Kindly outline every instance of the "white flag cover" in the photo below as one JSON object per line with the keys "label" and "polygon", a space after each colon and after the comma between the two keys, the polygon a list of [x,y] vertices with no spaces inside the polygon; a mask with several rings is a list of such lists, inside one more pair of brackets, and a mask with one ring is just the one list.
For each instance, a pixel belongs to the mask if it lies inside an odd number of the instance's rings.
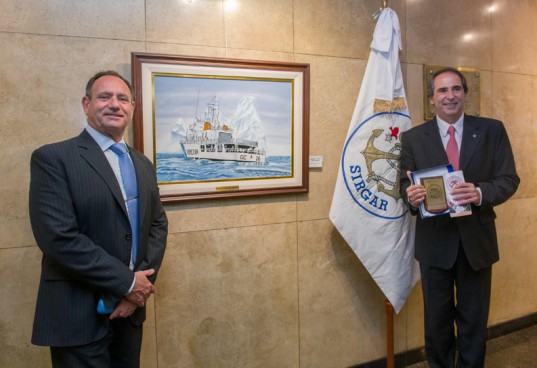
{"label": "white flag cover", "polygon": [[397,313],[401,310],[412,288],[419,279],[419,271],[414,256],[414,221],[399,194],[399,165],[401,149],[401,133],[411,128],[399,59],[399,51],[402,47],[400,27],[397,15],[391,8],[384,8],[381,13],[374,32],[369,59],[343,150],[335,189],[329,216],[334,225],[364,265]]}

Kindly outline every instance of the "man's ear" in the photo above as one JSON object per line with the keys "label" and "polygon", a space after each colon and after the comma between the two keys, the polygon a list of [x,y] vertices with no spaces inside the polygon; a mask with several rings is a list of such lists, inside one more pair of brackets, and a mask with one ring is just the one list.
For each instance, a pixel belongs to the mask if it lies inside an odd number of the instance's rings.
{"label": "man's ear", "polygon": [[83,96],[83,97],[81,101],[84,112],[87,116],[88,112],[88,107],[90,99],[86,96]]}

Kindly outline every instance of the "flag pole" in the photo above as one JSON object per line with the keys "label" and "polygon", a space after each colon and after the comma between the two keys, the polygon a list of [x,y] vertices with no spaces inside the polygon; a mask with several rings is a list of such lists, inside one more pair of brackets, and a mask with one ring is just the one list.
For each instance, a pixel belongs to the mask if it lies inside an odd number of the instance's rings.
{"label": "flag pole", "polygon": [[[394,313],[394,309],[393,306],[387,298],[384,303],[385,304],[386,320],[386,333],[387,355],[387,368],[395,368],[394,355],[394,321],[393,317]],[[382,9],[386,9],[388,6],[388,0],[382,0]]]}
{"label": "flag pole", "polygon": [[384,303],[385,304],[386,318],[386,332],[387,354],[387,368],[394,368],[394,321],[393,317],[394,313],[394,308],[387,298]]}

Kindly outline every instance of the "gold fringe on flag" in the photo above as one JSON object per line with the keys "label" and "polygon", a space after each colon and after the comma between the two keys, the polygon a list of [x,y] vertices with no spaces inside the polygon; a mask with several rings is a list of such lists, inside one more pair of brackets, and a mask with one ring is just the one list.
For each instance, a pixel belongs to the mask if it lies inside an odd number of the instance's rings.
{"label": "gold fringe on flag", "polygon": [[374,104],[374,112],[392,112],[395,110],[401,110],[406,108],[405,98],[396,98],[392,101],[388,100],[385,100],[375,99]]}

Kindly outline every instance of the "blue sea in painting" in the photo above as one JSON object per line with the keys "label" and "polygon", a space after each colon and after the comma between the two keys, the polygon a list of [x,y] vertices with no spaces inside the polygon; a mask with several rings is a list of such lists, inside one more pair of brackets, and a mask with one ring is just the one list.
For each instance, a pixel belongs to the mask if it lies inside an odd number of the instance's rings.
{"label": "blue sea in painting", "polygon": [[290,177],[292,174],[291,156],[271,156],[267,157],[264,165],[260,166],[248,163],[248,164],[231,161],[213,161],[204,159],[198,160],[185,158],[182,154],[168,153],[157,153],[156,158],[156,163],[157,179],[159,183],[180,182],[210,180],[241,179],[272,178]]}

